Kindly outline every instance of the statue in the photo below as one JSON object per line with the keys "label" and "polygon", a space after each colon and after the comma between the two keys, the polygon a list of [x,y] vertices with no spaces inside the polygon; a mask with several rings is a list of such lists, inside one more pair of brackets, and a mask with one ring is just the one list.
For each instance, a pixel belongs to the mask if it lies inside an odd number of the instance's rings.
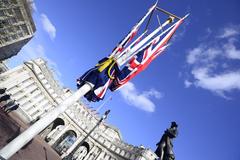
{"label": "statue", "polygon": [[174,160],[175,158],[174,154],[173,149],[172,139],[177,137],[178,132],[177,128],[178,126],[176,122],[171,122],[171,127],[165,130],[165,131],[161,139],[156,145],[158,146],[155,152],[156,154],[159,158],[159,160]]}

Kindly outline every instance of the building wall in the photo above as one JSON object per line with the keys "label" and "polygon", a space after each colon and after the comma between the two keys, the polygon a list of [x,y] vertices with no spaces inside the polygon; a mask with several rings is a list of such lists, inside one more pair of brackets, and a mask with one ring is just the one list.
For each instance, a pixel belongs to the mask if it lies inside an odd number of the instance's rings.
{"label": "building wall", "polygon": [[26,123],[29,123],[36,120],[39,116],[43,116],[47,112],[59,103],[63,101],[60,94],[58,95],[59,90],[55,88],[57,82],[53,80],[54,81],[48,81],[45,77],[54,77],[50,73],[41,71],[45,69],[45,63],[42,59],[37,59],[39,60],[26,62],[22,65],[12,69],[5,72],[0,75],[0,87],[6,87],[8,93],[12,94],[12,98],[16,100],[20,105],[19,114]]}
{"label": "building wall", "polygon": [[[98,123],[101,117],[92,110],[87,107],[86,105],[79,101],[72,105],[51,124],[46,129],[40,133],[44,140],[48,142],[62,158],[76,157],[80,160],[84,159],[87,160],[153,160],[158,157],[151,150],[140,147],[134,146],[123,141],[120,132],[117,128],[110,125],[105,122],[100,124],[93,132],[90,132]],[[6,87],[8,93],[11,93],[13,98],[21,105],[17,111],[17,112],[26,123],[33,123],[64,100],[73,93],[69,89],[65,89],[58,85],[58,82],[54,80],[54,76],[49,70],[45,61],[41,59],[37,59],[37,60],[26,62],[22,65],[0,74],[0,87]]]}
{"label": "building wall", "polygon": [[3,62],[0,62],[0,74],[8,70],[8,68],[5,62],[1,61]]}
{"label": "building wall", "polygon": [[32,17],[31,13],[30,4],[25,0],[0,0],[0,61],[11,57],[17,54],[21,49],[33,36],[33,35],[36,30]]}

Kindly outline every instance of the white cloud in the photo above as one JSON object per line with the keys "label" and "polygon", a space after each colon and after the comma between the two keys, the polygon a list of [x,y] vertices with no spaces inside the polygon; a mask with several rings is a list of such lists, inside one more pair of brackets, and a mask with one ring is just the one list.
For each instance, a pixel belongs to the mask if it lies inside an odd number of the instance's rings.
{"label": "white cloud", "polygon": [[154,89],[150,89],[149,91],[144,91],[143,94],[145,97],[151,97],[151,96],[156,98],[159,99],[163,97],[163,95],[158,91]]}
{"label": "white cloud", "polygon": [[211,91],[219,93],[220,92],[228,92],[234,89],[236,89],[240,90],[240,71],[233,71],[225,73],[210,75],[209,70],[209,68],[200,68],[192,71],[192,73],[194,76],[196,80],[194,83],[196,86],[201,87],[205,89],[211,90]]}
{"label": "white cloud", "polygon": [[44,29],[49,35],[52,41],[53,39],[54,41],[54,39],[56,36],[56,28],[55,27],[49,19],[45,14],[41,14],[41,21]]}
{"label": "white cloud", "polygon": [[190,80],[185,80],[184,83],[185,87],[188,88],[192,85],[192,82],[188,81]]}
{"label": "white cloud", "polygon": [[199,87],[210,91],[216,93],[225,98],[229,98],[224,94],[229,93],[234,90],[240,90],[240,70],[234,66],[230,63],[234,60],[240,60],[240,50],[237,48],[239,31],[238,31],[236,26],[231,26],[233,27],[228,27],[223,29],[223,33],[215,38],[211,41],[201,43],[198,47],[189,50],[186,60],[187,64],[190,66],[191,72],[191,79],[189,82],[189,76],[184,82],[185,87],[187,88],[191,86]]}
{"label": "white cloud", "polygon": [[163,96],[160,92],[154,89],[148,90],[150,91],[145,91],[141,93],[139,93],[134,84],[130,82],[129,82],[119,90],[121,94],[124,99],[128,104],[136,107],[142,110],[149,112],[154,112],[156,107],[154,103],[150,100],[150,97],[153,97],[159,99]]}
{"label": "white cloud", "polygon": [[213,61],[220,53],[221,55],[221,50],[218,50],[220,49],[213,46],[214,47],[208,47],[204,45],[201,45],[189,51],[189,52],[187,56],[187,63],[190,64],[204,63]]}
{"label": "white cloud", "polygon": [[196,48],[195,48],[189,51],[189,53],[187,57],[187,63],[189,64],[193,64],[198,60],[200,55],[201,55],[202,51],[202,48],[200,47]]}
{"label": "white cloud", "polygon": [[230,41],[223,46],[227,57],[231,59],[240,59],[240,50],[238,50],[234,44],[234,41]]}
{"label": "white cloud", "polygon": [[231,25],[227,27],[226,27],[221,31],[222,33],[216,37],[221,38],[225,39],[223,38],[229,38],[234,36],[238,36],[240,33],[240,25]]}

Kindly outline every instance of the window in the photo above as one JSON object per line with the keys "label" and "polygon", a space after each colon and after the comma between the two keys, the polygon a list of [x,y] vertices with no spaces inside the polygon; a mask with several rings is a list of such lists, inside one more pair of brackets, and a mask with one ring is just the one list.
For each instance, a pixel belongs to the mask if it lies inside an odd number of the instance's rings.
{"label": "window", "polygon": [[123,149],[120,154],[120,155],[124,156],[125,155],[125,151]]}
{"label": "window", "polygon": [[120,148],[117,148],[116,150],[116,154],[117,152],[119,155],[120,151]]}
{"label": "window", "polygon": [[16,33],[14,36],[13,34],[11,38],[14,40],[17,39]]}
{"label": "window", "polygon": [[21,11],[19,8],[14,8],[15,16],[21,21],[23,21],[23,19]]}
{"label": "window", "polygon": [[23,30],[25,34],[29,35],[29,33],[27,27],[24,25],[22,25],[22,30]]}
{"label": "window", "polygon": [[0,16],[4,16],[4,14],[3,10],[0,10]]}
{"label": "window", "polygon": [[15,24],[17,22],[16,18],[11,18],[10,20],[11,24]]}
{"label": "window", "polygon": [[10,40],[9,37],[5,37],[2,39],[6,42],[8,42]]}
{"label": "window", "polygon": [[111,147],[111,151],[112,149],[114,151],[116,148],[116,146],[112,145]]}

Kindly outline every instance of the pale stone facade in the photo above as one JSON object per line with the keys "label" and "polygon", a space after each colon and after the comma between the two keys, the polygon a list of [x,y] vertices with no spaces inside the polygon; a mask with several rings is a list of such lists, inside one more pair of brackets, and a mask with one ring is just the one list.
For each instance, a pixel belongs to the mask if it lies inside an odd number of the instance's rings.
{"label": "pale stone facade", "polygon": [[[143,147],[139,147],[128,144],[123,141],[119,130],[105,122],[100,124],[93,132],[90,132],[97,124],[101,117],[99,116],[80,101],[71,106],[40,134],[46,142],[48,142],[63,159],[86,160],[154,160],[158,157],[150,149],[146,149]],[[20,105],[19,109],[16,111],[26,123],[33,123],[42,116],[59,104],[65,99],[72,94],[70,90],[62,88],[54,79],[53,75],[48,68],[46,62],[41,59],[37,59],[37,60],[26,62],[22,65],[0,74],[0,87],[6,87],[8,93],[12,94],[12,99],[15,99]]]}
{"label": "pale stone facade", "polygon": [[8,70],[8,68],[5,62],[3,61],[1,61],[0,64],[0,74]]}
{"label": "pale stone facade", "polygon": [[34,33],[36,30],[35,25],[32,18],[31,11],[31,4],[25,0],[0,0],[0,61],[11,57],[17,54],[26,43],[32,38]]}

